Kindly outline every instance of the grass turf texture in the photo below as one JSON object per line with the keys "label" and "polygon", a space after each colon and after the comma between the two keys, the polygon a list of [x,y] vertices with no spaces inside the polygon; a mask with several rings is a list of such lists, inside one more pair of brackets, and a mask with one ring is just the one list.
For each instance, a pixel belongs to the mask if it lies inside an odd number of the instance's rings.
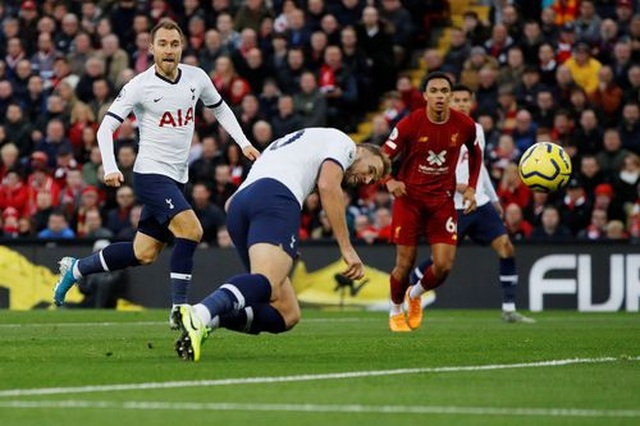
{"label": "grass turf texture", "polygon": [[[200,363],[183,363],[172,350],[176,334],[168,329],[165,311],[126,312],[62,310],[58,311],[0,312],[0,424],[11,425],[152,424],[242,424],[248,422],[258,425],[353,425],[430,424],[567,425],[640,424],[640,317],[636,314],[584,314],[560,311],[536,314],[537,324],[503,324],[497,311],[427,310],[422,328],[414,333],[391,334],[387,329],[386,313],[303,311],[303,321],[291,332],[281,335],[246,336],[224,330],[215,332],[204,344]],[[524,364],[521,368],[482,370],[425,371],[387,375],[372,375],[377,370]],[[311,375],[305,380],[270,383],[220,383],[220,379],[289,377]],[[527,365],[541,361],[596,358],[613,357],[613,361],[550,366]],[[148,383],[145,389],[86,389],[95,386]],[[34,395],[32,391],[18,396],[10,390],[57,387],[57,393]],[[364,372],[362,377],[320,379],[319,374]],[[179,382],[172,387],[162,388],[159,383]],[[81,392],[71,392],[67,387],[82,387]]]}

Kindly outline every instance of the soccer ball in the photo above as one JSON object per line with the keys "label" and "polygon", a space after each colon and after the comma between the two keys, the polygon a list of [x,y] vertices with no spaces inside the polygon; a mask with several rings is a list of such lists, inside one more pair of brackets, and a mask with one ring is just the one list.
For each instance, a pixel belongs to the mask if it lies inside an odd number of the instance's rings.
{"label": "soccer ball", "polygon": [[556,144],[551,142],[540,142],[533,145],[526,150],[522,156],[519,163],[519,174],[523,183],[534,191],[541,192],[552,192],[562,189],[569,181],[572,170],[571,160],[563,148]]}

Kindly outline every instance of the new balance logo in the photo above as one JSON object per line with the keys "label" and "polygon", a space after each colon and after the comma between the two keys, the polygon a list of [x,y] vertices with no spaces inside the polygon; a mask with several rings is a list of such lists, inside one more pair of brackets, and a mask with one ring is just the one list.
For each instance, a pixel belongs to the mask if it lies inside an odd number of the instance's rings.
{"label": "new balance logo", "polygon": [[170,209],[174,209],[174,204],[173,206],[172,200],[171,198],[167,198],[166,200],[165,198],[165,201],[167,204],[169,208]]}
{"label": "new balance logo", "polygon": [[447,151],[445,150],[441,151],[440,153],[436,153],[430,150],[429,151],[427,158],[427,162],[431,165],[433,165],[440,166],[444,164],[446,160],[446,155]]}

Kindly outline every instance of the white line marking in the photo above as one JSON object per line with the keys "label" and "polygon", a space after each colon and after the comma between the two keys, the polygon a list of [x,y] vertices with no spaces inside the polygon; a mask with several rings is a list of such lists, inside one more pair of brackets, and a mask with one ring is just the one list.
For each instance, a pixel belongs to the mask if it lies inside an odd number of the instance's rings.
{"label": "white line marking", "polygon": [[579,417],[635,418],[640,417],[640,410],[631,409],[627,410],[582,409],[578,408],[517,408],[489,407],[435,406],[393,406],[387,405],[377,406],[354,404],[343,405],[331,404],[282,404],[240,403],[182,403],[147,401],[131,401],[127,402],[75,400],[65,401],[0,401],[0,408],[92,408],[146,410],[173,410],[182,411],[186,410],[233,411],[303,412],[322,413],[364,413],[387,414],[438,414],[461,415],[507,416]]}
{"label": "white line marking", "polygon": [[579,364],[588,364],[605,363],[621,361],[640,361],[640,356],[622,358],[609,357],[595,358],[580,358],[523,363],[464,366],[436,367],[387,370],[360,371],[336,373],[314,374],[283,376],[235,378],[208,380],[157,382],[122,384],[45,388],[21,389],[12,389],[0,391],[0,397],[17,396],[51,395],[56,394],[74,394],[134,390],[160,389],[194,387],[205,387],[250,384],[280,383],[325,380],[337,380],[355,378],[415,374],[458,372],[545,367],[552,367]]}
{"label": "white line marking", "polygon": [[[22,323],[0,324],[0,328],[38,327],[87,327],[92,326],[101,327],[126,325],[127,326],[145,326],[166,325],[169,323],[165,321],[141,321],[137,322],[83,322],[41,323]],[[327,323],[340,322],[381,322],[381,317],[377,318],[318,318],[302,319],[303,322],[318,323],[329,322]]]}

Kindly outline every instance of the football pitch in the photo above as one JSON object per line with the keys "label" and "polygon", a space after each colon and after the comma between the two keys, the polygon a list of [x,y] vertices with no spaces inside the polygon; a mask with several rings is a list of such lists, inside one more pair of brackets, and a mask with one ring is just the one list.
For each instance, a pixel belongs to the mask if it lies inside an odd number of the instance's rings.
{"label": "football pitch", "polygon": [[631,313],[595,314],[555,311],[536,314],[537,324],[502,324],[498,311],[427,310],[422,329],[405,335],[388,332],[386,312],[303,310],[303,320],[293,331],[280,335],[247,336],[223,330],[215,332],[204,345],[200,363],[190,363],[179,360],[172,349],[176,333],[168,330],[167,311],[124,312],[69,310],[52,311],[0,312],[0,425],[145,425],[149,424],[232,425],[438,425],[640,425],[640,315]]}

